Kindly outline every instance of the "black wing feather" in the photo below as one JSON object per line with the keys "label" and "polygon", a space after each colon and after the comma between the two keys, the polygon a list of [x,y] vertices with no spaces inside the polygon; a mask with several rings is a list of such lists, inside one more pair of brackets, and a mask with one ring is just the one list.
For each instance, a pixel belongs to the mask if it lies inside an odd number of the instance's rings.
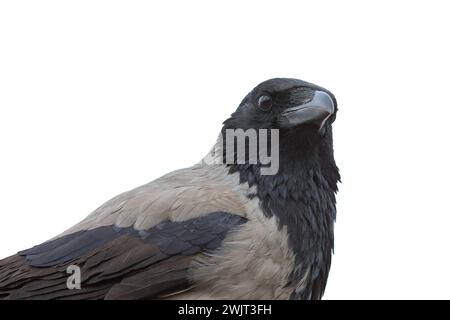
{"label": "black wing feather", "polygon": [[[189,268],[196,254],[217,249],[229,231],[246,222],[246,219],[240,216],[223,212],[216,212],[182,222],[164,221],[148,230],[138,231],[131,228],[119,228],[112,226],[104,226],[89,230],[76,232],[20,252],[19,254],[0,261],[0,298],[7,299],[143,299],[159,298],[164,295],[183,290],[191,286],[188,274]],[[71,263],[81,268],[81,289],[68,290],[66,286],[67,276],[66,269]]]}

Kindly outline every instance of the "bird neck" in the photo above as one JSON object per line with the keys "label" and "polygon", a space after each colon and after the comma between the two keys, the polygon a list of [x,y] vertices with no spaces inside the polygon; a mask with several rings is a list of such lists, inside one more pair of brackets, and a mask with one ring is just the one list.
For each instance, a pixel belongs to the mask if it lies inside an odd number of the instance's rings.
{"label": "bird neck", "polygon": [[258,197],[264,214],[268,217],[275,216],[280,228],[286,228],[290,245],[295,254],[296,268],[292,275],[292,281],[302,289],[292,293],[296,298],[311,299],[318,299],[322,296],[328,275],[334,243],[333,225],[336,217],[335,196],[337,189],[337,183],[340,179],[339,173],[334,160],[331,141],[311,146],[290,144],[283,148],[280,143],[280,160],[279,171],[274,175],[260,175],[261,164],[241,164],[229,165],[231,174],[239,172],[240,183],[247,182],[250,187],[255,186],[255,193],[249,197]]}

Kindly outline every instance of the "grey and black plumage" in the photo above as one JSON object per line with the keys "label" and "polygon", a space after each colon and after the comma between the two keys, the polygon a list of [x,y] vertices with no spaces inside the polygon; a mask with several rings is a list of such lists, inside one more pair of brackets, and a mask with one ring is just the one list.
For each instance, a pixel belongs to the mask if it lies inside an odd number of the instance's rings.
{"label": "grey and black plumage", "polygon": [[[337,104],[332,92],[301,80],[278,78],[262,82],[246,96],[237,109],[224,123],[223,129],[279,129],[279,171],[274,175],[261,175],[262,163],[225,164],[201,162],[191,167],[170,173],[154,181],[111,199],[73,227],[53,239],[0,261],[0,299],[290,299],[320,299],[324,292],[330,267],[333,248],[333,227],[336,215],[335,196],[340,175],[334,160],[331,125],[336,117]],[[69,290],[66,285],[68,264],[81,267],[81,289]],[[212,150],[210,156],[226,152],[227,144],[219,140]]]}

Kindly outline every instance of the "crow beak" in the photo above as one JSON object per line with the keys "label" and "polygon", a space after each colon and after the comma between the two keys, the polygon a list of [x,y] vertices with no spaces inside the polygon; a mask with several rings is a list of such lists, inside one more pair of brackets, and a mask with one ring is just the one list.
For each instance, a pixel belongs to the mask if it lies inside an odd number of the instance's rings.
{"label": "crow beak", "polygon": [[320,132],[328,119],[335,111],[335,107],[332,99],[329,94],[323,91],[316,91],[312,100],[309,102],[302,105],[290,108],[284,111],[281,115],[281,126],[285,128],[289,128],[308,123],[313,123],[318,125]]}

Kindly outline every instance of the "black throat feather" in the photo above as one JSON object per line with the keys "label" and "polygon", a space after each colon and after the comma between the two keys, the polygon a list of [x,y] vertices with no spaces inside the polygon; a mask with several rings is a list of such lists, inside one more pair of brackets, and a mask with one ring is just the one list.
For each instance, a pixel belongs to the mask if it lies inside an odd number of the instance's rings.
{"label": "black throat feather", "polygon": [[[240,183],[247,183],[251,186],[256,186],[256,192],[249,197],[258,197],[264,214],[268,217],[276,216],[280,228],[286,227],[291,248],[295,254],[296,267],[291,276],[291,282],[296,288],[292,294],[291,299],[320,299],[323,295],[327,280],[331,262],[331,257],[334,246],[334,223],[336,216],[336,202],[335,195],[338,189],[337,184],[340,180],[339,171],[334,161],[331,128],[324,137],[297,130],[291,130],[287,132],[280,131],[280,162],[278,174],[272,175],[260,175],[261,164],[235,164],[229,165],[229,173],[240,173]],[[297,138],[307,135],[308,139]],[[308,127],[302,131],[309,131]]]}

